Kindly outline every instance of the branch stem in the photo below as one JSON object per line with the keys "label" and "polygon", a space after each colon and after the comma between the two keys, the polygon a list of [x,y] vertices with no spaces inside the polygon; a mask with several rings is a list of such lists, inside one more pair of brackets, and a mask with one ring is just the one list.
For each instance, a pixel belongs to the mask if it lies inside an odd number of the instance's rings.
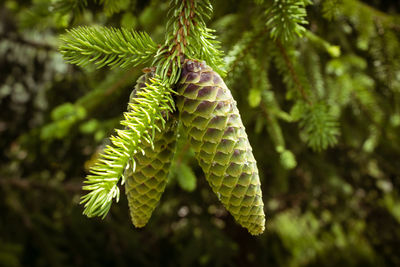
{"label": "branch stem", "polygon": [[285,62],[294,81],[296,85],[296,87],[300,93],[303,99],[304,99],[311,107],[312,103],[309,98],[305,91],[304,87],[303,87],[297,74],[295,70],[292,62],[287,54],[285,49],[282,44],[278,39],[276,42],[276,43],[283,57]]}

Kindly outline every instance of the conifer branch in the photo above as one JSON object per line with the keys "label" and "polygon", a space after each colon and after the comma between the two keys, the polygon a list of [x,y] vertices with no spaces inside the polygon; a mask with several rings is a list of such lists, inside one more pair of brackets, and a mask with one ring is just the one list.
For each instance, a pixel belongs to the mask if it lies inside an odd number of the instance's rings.
{"label": "conifer branch", "polygon": [[273,40],[280,40],[284,42],[291,41],[297,37],[301,37],[306,30],[303,25],[308,24],[308,22],[306,19],[306,13],[305,6],[312,3],[311,1],[307,0],[274,0],[272,4],[268,8],[266,11],[267,19],[266,25],[270,30],[270,35]]}
{"label": "conifer branch", "polygon": [[308,104],[312,105],[312,103],[309,98],[301,82],[290,59],[287,54],[285,49],[281,42],[278,40],[277,39],[276,44],[280,51],[286,64],[289,71],[294,81],[296,87],[300,93],[302,97]]}
{"label": "conifer branch", "polygon": [[[57,0],[52,6],[55,12],[59,12],[65,14],[72,12],[73,14],[77,13],[81,13],[88,5],[88,0]],[[119,12],[127,8],[130,4],[130,0],[95,0],[93,1],[103,6],[104,10],[107,15],[111,15]]]}
{"label": "conifer branch", "polygon": [[79,27],[66,31],[68,32],[60,37],[63,43],[60,47],[60,51],[63,55],[64,59],[70,63],[85,66],[91,63],[95,63],[98,67],[109,66],[113,67],[118,66],[125,68],[133,67],[150,61],[154,56],[158,48],[157,45],[148,34],[125,29],[120,29],[101,27]]}
{"label": "conifer branch", "polygon": [[317,47],[325,51],[332,57],[338,57],[341,55],[341,51],[340,46],[333,45],[328,42],[325,40],[318,36],[314,33],[308,30],[305,33],[305,37],[309,40]]}
{"label": "conifer branch", "polygon": [[390,28],[397,29],[399,29],[399,17],[394,15],[389,14],[381,11],[361,1],[355,0],[346,0],[348,1],[343,1],[343,3],[340,7],[341,11],[345,13],[346,15],[350,15],[352,13],[359,13],[359,16],[372,16],[374,20],[378,20],[386,26]]}
{"label": "conifer branch", "polygon": [[104,6],[104,10],[108,16],[109,14],[109,16],[115,13],[117,13],[125,9],[129,6],[130,2],[130,0],[95,0]]}
{"label": "conifer branch", "polygon": [[113,199],[119,200],[119,192],[118,183],[120,179],[124,182],[123,174],[128,165],[129,160],[135,153],[144,153],[140,143],[145,141],[151,144],[156,131],[162,131],[156,126],[158,121],[161,121],[164,128],[165,120],[163,115],[174,111],[174,103],[171,94],[171,90],[166,84],[162,83],[158,77],[151,79],[151,84],[146,84],[146,87],[141,91],[137,93],[137,97],[133,98],[129,104],[131,110],[124,113],[124,119],[120,124],[126,128],[122,130],[116,130],[117,135],[110,138],[112,145],[105,148],[98,161],[91,169],[91,174],[88,175],[83,189],[91,191],[84,196],[83,195],[81,203],[85,203],[85,207],[84,214],[89,217],[98,216],[105,217],[109,210]]}
{"label": "conifer branch", "polygon": [[299,124],[301,131],[301,135],[303,139],[313,150],[320,151],[336,144],[338,140],[337,139],[340,133],[336,117],[333,116],[325,101],[321,101],[317,102],[313,101],[316,97],[309,94],[309,82],[301,70],[293,62],[286,49],[278,39],[275,43],[279,51],[279,55],[277,59],[276,57],[278,70],[285,73],[284,80],[290,88],[295,88],[299,93],[300,98],[297,98],[296,104],[292,107],[291,115],[294,121],[299,120]]}
{"label": "conifer branch", "polygon": [[259,106],[263,114],[262,118],[264,119],[267,131],[275,147],[276,151],[279,155],[282,166],[287,169],[292,169],[297,165],[295,157],[291,151],[286,148],[283,132],[279,124],[278,119],[282,119],[290,122],[292,121],[290,115],[280,109],[274,93],[271,89],[271,85],[268,79],[269,62],[257,60],[252,54],[246,56],[246,61],[251,73],[258,73],[258,75],[251,75],[251,88],[249,96],[249,104],[254,107]]}
{"label": "conifer branch", "polygon": [[55,12],[58,12],[62,14],[66,14],[70,12],[75,13],[79,13],[88,5],[87,0],[57,0],[57,1],[53,3],[52,7]]}
{"label": "conifer branch", "polygon": [[329,20],[331,20],[335,19],[339,16],[340,12],[340,8],[341,9],[343,4],[343,0],[324,0],[322,4],[322,13],[325,18]]}
{"label": "conifer branch", "polygon": [[329,113],[327,105],[323,102],[319,102],[314,104],[313,106],[308,106],[300,121],[301,132],[307,143],[313,150],[320,151],[326,149],[331,146],[335,145],[337,142],[337,138],[340,134],[338,126],[338,123],[333,116]]}
{"label": "conifer branch", "polygon": [[286,148],[285,141],[281,127],[276,117],[272,114],[270,112],[267,106],[263,100],[260,105],[267,123],[267,130],[273,143],[274,143],[276,151],[280,157],[280,161],[282,165],[285,169],[293,169],[297,164],[296,159],[294,155],[291,151]]}
{"label": "conifer branch", "polygon": [[242,36],[240,40],[236,43],[225,57],[224,59],[225,63],[225,68],[227,73],[231,73],[239,62],[249,53],[254,46],[258,44],[266,30],[256,29],[256,30],[245,32]]}
{"label": "conifer branch", "polygon": [[179,69],[181,66],[182,57],[203,60],[207,62],[213,69],[223,75],[224,74],[223,67],[224,65],[219,42],[215,40],[214,30],[207,28],[205,22],[204,18],[210,18],[212,11],[212,7],[209,0],[195,1],[197,0],[170,0],[170,5],[169,18],[166,28],[166,40],[164,45],[159,49],[154,63],[157,67],[158,74],[164,79],[168,79],[171,83],[175,83],[179,77]]}

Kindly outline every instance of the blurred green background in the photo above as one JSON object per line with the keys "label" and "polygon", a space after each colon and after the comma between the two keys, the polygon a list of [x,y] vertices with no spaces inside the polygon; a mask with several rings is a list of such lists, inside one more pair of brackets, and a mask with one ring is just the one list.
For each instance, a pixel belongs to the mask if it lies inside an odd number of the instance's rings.
{"label": "blurred green background", "polygon": [[[287,75],[265,50],[273,43],[265,30],[258,39],[251,39],[225,79],[238,103],[260,171],[267,222],[265,233],[255,238],[234,222],[210,189],[190,150],[180,149],[171,173],[169,184],[148,225],[142,229],[133,229],[124,193],[105,219],[89,219],[82,215],[83,208],[79,205],[82,182],[89,168],[109,136],[118,125],[132,89],[141,69],[97,69],[93,66],[84,69],[66,64],[57,50],[58,36],[68,28],[79,25],[101,25],[132,28],[146,31],[158,42],[162,42],[168,7],[167,1],[157,0],[88,1],[85,7],[80,0],[1,0],[0,6],[0,266],[371,266],[400,266],[400,5],[398,1],[315,0],[307,8],[308,30],[304,37],[294,40],[288,49],[295,59],[294,66],[310,86],[309,90],[335,114],[340,130],[337,144],[321,152],[309,148],[300,124],[294,122],[293,99],[287,92]],[[264,4],[273,1],[213,0],[214,15],[208,23],[216,32],[227,55],[264,23]],[[267,90],[261,91],[260,71],[253,67],[252,60],[269,62]]]}

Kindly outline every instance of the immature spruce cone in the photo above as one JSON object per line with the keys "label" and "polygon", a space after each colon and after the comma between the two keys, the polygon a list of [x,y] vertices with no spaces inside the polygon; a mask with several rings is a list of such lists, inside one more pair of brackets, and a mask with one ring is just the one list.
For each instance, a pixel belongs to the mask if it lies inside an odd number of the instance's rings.
{"label": "immature spruce cone", "polygon": [[203,62],[188,60],[183,66],[180,85],[178,87],[178,94],[177,105],[184,128],[187,133],[197,159],[205,174],[208,182],[223,204],[236,220],[253,235],[261,234],[265,227],[265,218],[263,207],[262,195],[256,162],[237,108],[231,93],[219,75]]}
{"label": "immature spruce cone", "polygon": [[[175,149],[176,129],[177,124],[176,120],[173,116],[173,114],[169,114],[164,130],[161,132],[156,132],[154,138],[154,150],[148,142],[143,142],[142,147],[146,154],[138,153],[133,157],[137,165],[134,173],[131,161],[129,167],[124,173],[126,181],[125,186],[132,221],[135,227],[142,227],[146,225],[159,201],[167,183],[168,173]],[[131,94],[130,99],[136,97],[136,93],[145,87],[145,83],[152,77],[152,73],[148,73],[143,75],[139,78],[135,87]],[[161,122],[158,122],[158,125],[161,129]]]}

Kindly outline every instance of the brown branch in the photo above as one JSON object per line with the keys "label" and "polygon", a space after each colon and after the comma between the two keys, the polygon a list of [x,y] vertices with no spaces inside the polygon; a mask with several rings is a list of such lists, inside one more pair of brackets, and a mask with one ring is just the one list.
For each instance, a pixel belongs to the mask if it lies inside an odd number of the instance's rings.
{"label": "brown branch", "polygon": [[299,78],[294,68],[293,64],[287,54],[285,49],[282,44],[278,39],[276,42],[276,43],[283,57],[285,62],[294,81],[296,85],[296,87],[300,93],[303,99],[310,105],[312,105],[312,103],[306,93],[304,88],[301,83]]}
{"label": "brown branch", "polygon": [[[187,35],[185,35],[184,26],[186,26],[187,30],[191,24],[195,25],[194,21],[193,20],[195,15],[194,10],[194,0],[184,0],[183,4],[184,6],[182,10],[177,18],[178,22],[179,25],[174,37],[174,41],[175,45],[168,52],[169,55],[173,55],[175,51],[177,51],[176,58],[179,58],[178,59],[183,55],[182,50],[182,45],[184,48],[187,44],[186,36],[189,35],[190,31],[188,30],[186,32]],[[185,14],[185,10],[187,7],[189,1],[190,9],[189,20],[186,19]],[[183,18],[182,20],[179,18]]]}

